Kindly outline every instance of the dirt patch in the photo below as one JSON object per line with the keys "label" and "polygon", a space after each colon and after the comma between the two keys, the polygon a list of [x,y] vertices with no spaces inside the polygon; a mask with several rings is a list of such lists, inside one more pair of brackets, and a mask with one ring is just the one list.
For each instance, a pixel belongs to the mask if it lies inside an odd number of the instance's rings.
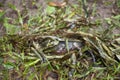
{"label": "dirt patch", "polygon": [[[13,19],[18,17],[18,16],[15,11],[8,7],[10,7],[10,4],[14,4],[18,10],[21,10],[19,11],[23,14],[21,15],[28,15],[32,16],[36,15],[41,12],[43,12],[47,5],[48,1],[49,0],[1,0],[0,3],[1,4],[0,9],[5,10],[6,14],[5,15],[6,17],[13,18]],[[116,0],[108,0],[110,1],[102,0],[87,0],[87,5],[86,5],[88,9],[89,13],[93,11],[94,9],[95,13],[93,16],[92,14],[90,15],[91,19],[91,20],[95,21],[97,19],[105,20],[103,19],[110,17],[114,15],[119,14],[119,12],[120,12],[118,7],[116,5]],[[2,24],[0,24],[0,34],[2,35],[5,31]],[[68,3],[71,4],[77,4],[77,1],[73,0],[69,0]],[[65,0],[53,0],[51,1],[56,1],[61,2]],[[107,25],[104,23],[103,24],[103,25],[106,29]]]}
{"label": "dirt patch", "polygon": [[[3,18],[6,17],[13,19],[17,19],[18,17],[18,15],[16,11],[10,8],[11,4],[14,4],[16,7],[20,12],[22,16],[26,15],[30,15],[24,19],[27,20],[23,22],[26,23],[29,18],[29,16],[34,16],[41,12],[46,8],[47,4],[47,0],[46,1],[42,0],[17,0],[19,1],[15,0],[1,0],[1,5],[0,9],[4,10],[6,13],[4,17],[3,15]],[[86,5],[87,11],[88,9],[89,16],[87,16],[91,19],[91,23],[93,21],[99,20],[98,19],[102,21],[102,27],[101,25],[99,26],[104,29],[101,29],[103,30],[105,29],[103,28],[107,28],[110,26],[104,22],[105,17],[106,18],[110,18],[112,16],[119,14],[119,9],[116,5],[116,4],[115,0],[109,0],[109,2],[104,0],[88,0]],[[46,72],[44,78],[47,79],[56,79],[60,76],[55,72]],[[0,27],[0,36],[4,34],[5,32],[5,28],[4,30],[3,23],[5,21],[1,22]],[[13,71],[9,71],[12,73],[10,73],[13,78],[14,78],[19,75]],[[76,4],[78,3],[74,0],[69,0],[68,4]],[[120,32],[119,29],[118,30],[114,30],[114,34],[115,32],[116,34]],[[2,66],[0,66],[0,69],[3,70],[4,70]],[[55,0],[53,1],[58,1],[63,2],[60,0]],[[10,23],[13,24],[15,23],[11,21]],[[0,76],[0,80],[3,78]],[[4,75],[1,73],[0,73],[0,75]],[[95,27],[97,27],[96,24]],[[10,60],[7,58],[6,58],[6,59]],[[97,29],[92,29],[95,30]],[[64,47],[63,49],[65,49]],[[78,45],[77,46],[78,48]],[[67,52],[67,49],[66,50]],[[22,74],[22,71],[21,72]],[[15,74],[12,74],[13,73]]]}
{"label": "dirt patch", "polygon": [[[16,17],[14,11],[9,8],[9,4],[14,4],[18,10],[22,11],[21,12],[25,10],[26,9],[28,10],[28,14],[33,15],[39,14],[37,13],[39,12],[38,8],[41,8],[43,12],[45,8],[46,8],[48,0],[17,0],[19,1],[13,0],[1,0],[0,2],[2,5],[2,7],[0,7],[6,11],[6,16],[9,17],[15,18]],[[99,18],[104,18],[111,17],[113,14],[113,10],[116,11],[117,11],[117,7],[115,7],[115,0],[109,0],[109,2],[105,0],[96,0],[98,1],[94,0],[88,0],[87,3],[88,8],[91,9],[95,9],[96,7],[96,16]],[[68,4],[76,4],[77,2],[78,1],[71,0],[67,1],[70,3]],[[64,0],[51,0],[53,1],[57,1],[61,2]],[[95,7],[94,5],[95,2]]]}

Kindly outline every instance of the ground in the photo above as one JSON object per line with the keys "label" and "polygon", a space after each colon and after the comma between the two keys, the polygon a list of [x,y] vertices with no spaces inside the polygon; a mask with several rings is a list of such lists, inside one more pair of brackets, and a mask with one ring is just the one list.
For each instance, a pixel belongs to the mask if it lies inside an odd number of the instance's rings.
{"label": "ground", "polygon": [[[111,80],[115,79],[118,80],[120,79],[119,75],[120,47],[119,49],[120,43],[120,28],[119,24],[120,18],[120,0],[0,0],[0,43],[1,41],[0,50],[0,80],[24,80],[28,79],[33,80],[42,80],[40,79],[47,80],[68,80],[69,77],[72,80],[101,80],[99,79],[106,80]],[[36,51],[41,52],[37,48],[35,45],[37,45],[37,41],[41,46],[46,46],[49,48],[43,49],[44,53],[48,51],[51,51],[49,47],[47,43],[52,43],[52,40],[56,43],[56,37],[62,39],[56,47],[54,52],[58,52],[59,49],[61,54],[66,50],[65,54],[69,48],[73,49],[77,47],[77,49],[69,52],[71,53],[75,53],[76,57],[72,57],[74,63],[74,59],[77,59],[76,67],[68,57],[72,55],[66,55],[61,59],[55,61],[53,58],[45,63],[44,64],[44,60],[40,62],[38,57],[40,57]],[[58,2],[64,3],[62,2],[66,1],[65,7],[57,5],[57,7],[51,8],[48,2],[60,3]],[[79,48],[84,55],[80,56],[81,55],[76,54]],[[82,51],[79,47],[81,45],[85,45]],[[84,6],[82,1],[86,1]],[[43,36],[47,36],[47,38],[43,38]],[[47,13],[46,9],[49,12],[53,13]],[[1,16],[5,11],[5,14]],[[77,46],[75,44],[77,40]],[[35,49],[30,47],[36,47]],[[30,54],[34,52],[36,54]],[[65,47],[63,46],[69,44]],[[36,44],[32,44],[35,42]],[[66,39],[68,40],[63,40]],[[73,41],[68,41],[71,40]],[[91,57],[92,54],[92,59]]]}
{"label": "ground", "polygon": [[[5,16],[12,18],[16,18],[17,16],[16,12],[15,12],[9,8],[8,4],[14,4],[17,8],[18,9],[25,14],[26,14],[25,9],[29,10],[28,11],[28,12],[27,14],[33,15],[31,16],[37,15],[37,13],[44,11],[45,7],[46,9],[47,3],[50,1],[46,0],[47,1],[43,0],[35,0],[37,1],[31,0],[24,0],[26,1],[22,0],[24,1],[20,0],[18,1],[10,0],[1,0],[1,9],[5,10],[6,12]],[[92,21],[93,20],[100,19],[105,20],[103,19],[108,18],[114,15],[119,14],[119,11],[120,13],[118,6],[117,8],[115,0],[108,0],[110,1],[104,0],[95,0],[97,1],[93,0],[88,0],[87,2],[87,6],[89,10],[90,13],[94,8],[96,12],[94,16],[91,16]],[[69,4],[76,4],[79,2],[72,0],[68,0]],[[0,33],[3,34],[4,32],[2,25],[0,25]],[[62,2],[61,0],[51,0],[54,1]],[[42,11],[37,9],[40,7],[42,8]],[[103,24],[103,25],[106,29],[106,24],[104,23]],[[115,33],[116,31],[118,32],[120,31],[116,30],[115,29]],[[94,6],[95,1],[96,3]]]}

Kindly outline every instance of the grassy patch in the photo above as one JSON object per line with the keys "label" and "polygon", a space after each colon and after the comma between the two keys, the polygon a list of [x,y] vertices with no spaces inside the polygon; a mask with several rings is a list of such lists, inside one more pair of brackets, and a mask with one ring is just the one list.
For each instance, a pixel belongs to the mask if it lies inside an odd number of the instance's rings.
{"label": "grassy patch", "polygon": [[[64,7],[54,7],[48,6],[45,12],[41,13],[37,13],[39,14],[35,16],[26,15],[22,15],[23,13],[18,10],[15,6],[11,5],[9,6],[15,11],[16,11],[17,18],[13,19],[6,17],[5,16],[2,20],[1,17],[6,13],[4,12],[0,12],[0,20],[2,21],[4,26],[6,30],[6,34],[0,38],[0,63],[1,67],[0,74],[0,79],[7,80],[17,79],[34,80],[46,80],[52,80],[49,78],[58,78],[61,80],[75,79],[76,80],[90,80],[88,79],[95,80],[108,80],[119,79],[119,73],[120,67],[119,63],[120,59],[120,34],[113,34],[113,30],[120,29],[119,22],[120,15],[114,16],[110,18],[106,18],[104,23],[108,25],[109,26],[106,30],[102,25],[102,20],[100,20],[96,19],[94,22],[90,20],[90,16],[86,17],[86,13],[84,8],[82,7],[86,5],[81,6],[83,1],[80,0],[79,4],[81,4],[81,5],[67,5]],[[60,54],[54,54],[55,52],[59,52],[60,49]],[[72,49],[77,47],[77,50]],[[27,21],[26,22],[26,17],[28,17]],[[62,46],[58,46],[62,44]],[[66,48],[66,52],[64,52],[65,50]],[[94,11],[93,16],[95,13]],[[54,75],[49,75],[52,74]]]}

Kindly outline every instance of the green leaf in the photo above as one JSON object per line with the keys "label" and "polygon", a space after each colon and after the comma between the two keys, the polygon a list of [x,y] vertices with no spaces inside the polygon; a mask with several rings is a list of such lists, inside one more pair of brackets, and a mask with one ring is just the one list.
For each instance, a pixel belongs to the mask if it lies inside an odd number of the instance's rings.
{"label": "green leaf", "polygon": [[0,12],[0,22],[3,23],[4,21],[4,16],[5,12],[3,11],[4,12]]}
{"label": "green leaf", "polygon": [[55,7],[47,6],[46,11],[47,14],[53,14],[51,13],[55,12]]}
{"label": "green leaf", "polygon": [[25,67],[29,67],[34,65],[40,61],[40,59],[36,59],[35,61],[32,61],[25,63]]}
{"label": "green leaf", "polygon": [[105,18],[106,22],[109,24],[111,24],[112,20],[109,18]]}
{"label": "green leaf", "polygon": [[120,7],[120,0],[117,0],[117,6]]}
{"label": "green leaf", "polygon": [[0,18],[5,14],[4,10],[3,12],[0,12]]}
{"label": "green leaf", "polygon": [[11,69],[15,67],[15,64],[11,62],[6,62],[8,63],[4,63],[3,66],[7,69]]}
{"label": "green leaf", "polygon": [[118,15],[116,16],[111,17],[114,19],[120,19],[120,15]]}
{"label": "green leaf", "polygon": [[0,57],[0,64],[2,64],[3,60],[4,59]]}
{"label": "green leaf", "polygon": [[4,26],[6,29],[7,34],[15,34],[19,32],[20,32],[21,28],[18,26],[11,24],[8,23],[7,19],[5,19]]}
{"label": "green leaf", "polygon": [[17,9],[15,5],[14,4],[10,4],[9,2],[8,6],[12,9],[16,11]]}

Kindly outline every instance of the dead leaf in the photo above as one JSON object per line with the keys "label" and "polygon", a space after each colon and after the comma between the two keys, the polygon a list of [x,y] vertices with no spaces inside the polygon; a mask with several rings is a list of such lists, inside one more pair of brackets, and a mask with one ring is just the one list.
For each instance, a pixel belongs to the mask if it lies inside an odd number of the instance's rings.
{"label": "dead leaf", "polygon": [[0,12],[3,12],[2,8],[1,10],[0,8]]}
{"label": "dead leaf", "polygon": [[57,7],[61,8],[66,6],[66,2],[49,2],[48,5],[50,6]]}

